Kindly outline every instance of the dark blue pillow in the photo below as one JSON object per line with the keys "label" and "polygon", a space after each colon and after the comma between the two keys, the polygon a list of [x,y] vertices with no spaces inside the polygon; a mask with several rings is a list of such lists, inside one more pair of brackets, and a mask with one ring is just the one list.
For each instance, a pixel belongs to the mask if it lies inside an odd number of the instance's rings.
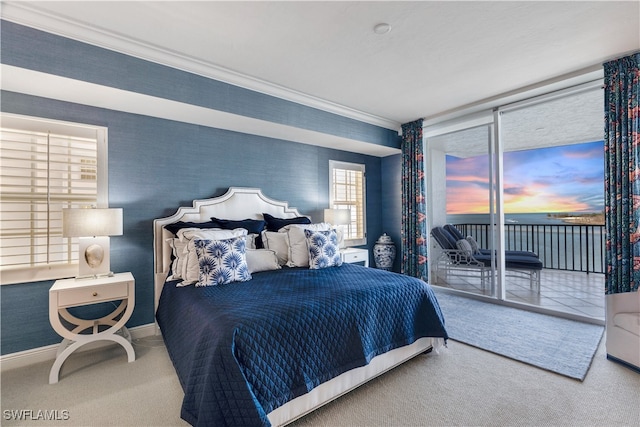
{"label": "dark blue pillow", "polygon": [[251,234],[259,234],[264,230],[265,224],[265,220],[250,219],[238,220],[234,220],[220,219],[215,217],[211,217],[211,221],[218,224],[219,228],[226,229],[244,228]]}
{"label": "dark blue pillow", "polygon": [[267,213],[263,213],[263,216],[266,222],[267,231],[278,231],[282,228],[288,225],[293,224],[311,224],[310,218],[306,217],[284,218],[277,218]]}
{"label": "dark blue pillow", "polygon": [[261,232],[264,230],[266,222],[264,220],[250,219],[238,220],[234,220],[220,219],[215,217],[211,217],[212,222],[218,224],[218,228],[227,229],[243,228],[247,230],[249,234],[258,234],[255,240],[256,248],[259,249],[264,248],[261,237]]}
{"label": "dark blue pillow", "polygon": [[222,228],[215,223],[211,221],[199,223],[193,222],[184,222],[180,221],[175,223],[166,225],[163,227],[167,230],[176,235],[179,230],[185,228],[199,228],[203,229],[212,228]]}

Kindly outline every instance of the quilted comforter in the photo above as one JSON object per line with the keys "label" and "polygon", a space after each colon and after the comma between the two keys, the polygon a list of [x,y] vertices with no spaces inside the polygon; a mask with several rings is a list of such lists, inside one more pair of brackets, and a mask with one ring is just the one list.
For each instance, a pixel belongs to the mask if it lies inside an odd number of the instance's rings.
{"label": "quilted comforter", "polygon": [[375,356],[411,343],[422,337],[439,337],[447,339],[443,317],[435,296],[428,284],[419,280],[402,275],[351,264],[317,270],[292,268],[256,273],[250,281],[210,287],[176,287],[174,281],[165,284],[156,315],[170,356],[185,394],[180,417],[195,426],[251,426],[270,425],[266,415],[276,408],[350,369],[366,365]]}

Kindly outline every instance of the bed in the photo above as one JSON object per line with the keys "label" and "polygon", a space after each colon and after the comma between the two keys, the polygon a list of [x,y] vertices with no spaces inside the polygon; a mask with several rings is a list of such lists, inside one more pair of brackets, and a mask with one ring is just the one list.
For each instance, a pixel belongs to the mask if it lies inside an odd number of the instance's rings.
{"label": "bed", "polygon": [[[154,220],[155,311],[157,323],[185,394],[180,416],[192,425],[285,425],[400,364],[445,343],[447,338],[443,317],[433,291],[425,282],[403,275],[342,262],[338,251],[330,252],[336,240],[335,230],[328,224],[314,223],[287,203],[267,198],[259,189],[233,187],[220,197],[194,201],[191,207],[180,207],[174,215]],[[234,264],[235,280],[207,267],[207,256],[213,256],[221,244],[229,254],[243,253],[242,262]],[[179,257],[183,265],[177,266],[176,245],[194,235],[186,247],[196,251],[199,266],[198,281],[188,283],[188,257]],[[250,229],[268,218],[263,233]],[[279,247],[283,237],[289,247]],[[300,233],[304,233],[306,241],[297,240]],[[321,248],[322,256],[313,253],[317,247]],[[240,233],[229,238],[226,233]],[[300,257],[306,251],[307,261]]]}

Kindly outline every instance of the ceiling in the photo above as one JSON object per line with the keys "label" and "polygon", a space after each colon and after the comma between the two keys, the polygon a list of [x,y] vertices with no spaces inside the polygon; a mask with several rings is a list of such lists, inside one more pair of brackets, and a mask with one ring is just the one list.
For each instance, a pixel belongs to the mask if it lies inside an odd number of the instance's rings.
{"label": "ceiling", "polygon": [[[597,1],[593,2],[572,1],[460,2],[456,1],[296,2],[225,2],[211,1],[107,2],[87,1],[65,2],[5,2],[2,11],[3,18],[148,59],[173,65],[256,90],[304,103],[341,109],[372,123],[398,129],[400,124],[420,118],[431,118],[566,75],[601,69],[601,63],[640,49],[640,0],[626,2]],[[374,25],[385,22],[391,25],[391,31],[381,35],[373,31]]]}

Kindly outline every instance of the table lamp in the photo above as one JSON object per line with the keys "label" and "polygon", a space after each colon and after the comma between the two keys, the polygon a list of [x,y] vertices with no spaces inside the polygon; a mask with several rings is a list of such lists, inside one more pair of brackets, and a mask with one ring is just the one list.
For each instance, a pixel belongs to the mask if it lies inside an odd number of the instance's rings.
{"label": "table lamp", "polygon": [[114,275],[110,270],[110,243],[109,236],[123,235],[122,208],[70,208],[63,210],[63,237],[79,237],[79,270],[77,278],[83,278]]}
{"label": "table lamp", "polygon": [[351,223],[351,209],[324,209],[324,221],[331,224],[336,226],[338,232],[340,233],[339,238],[339,248],[344,248],[344,231],[343,226]]}

